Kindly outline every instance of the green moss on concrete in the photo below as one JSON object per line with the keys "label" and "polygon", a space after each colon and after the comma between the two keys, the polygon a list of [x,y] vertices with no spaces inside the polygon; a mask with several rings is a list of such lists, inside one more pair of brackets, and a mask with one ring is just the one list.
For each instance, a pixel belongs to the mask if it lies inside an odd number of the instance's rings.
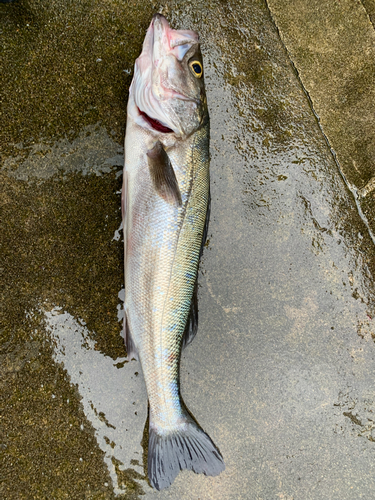
{"label": "green moss on concrete", "polygon": [[[117,476],[118,484],[120,488],[126,488],[127,494],[121,497],[125,500],[136,500],[140,498],[140,495],[144,495],[144,490],[137,481],[138,480],[145,479],[145,476],[136,472],[135,470],[131,469],[124,469],[122,464],[119,460],[112,456],[112,462],[115,468],[115,471]],[[131,465],[139,465],[138,463],[134,463]],[[132,462],[136,462],[133,459]]]}
{"label": "green moss on concrete", "polygon": [[104,454],[97,445],[93,429],[87,421],[79,402],[79,395],[71,384],[65,371],[51,361],[51,347],[43,340],[43,335],[37,322],[30,320],[29,328],[34,327],[34,340],[22,343],[20,339],[26,335],[21,326],[15,324],[9,341],[1,346],[1,361],[0,404],[3,409],[1,421],[1,459],[2,481],[0,488],[0,497],[9,500],[25,500],[47,498],[66,499],[99,498],[113,499],[111,492],[111,480],[103,461]]}
{"label": "green moss on concrete", "polygon": [[85,498],[113,498],[110,478],[91,426],[87,421],[79,402],[80,398],[63,369],[52,361],[51,345],[46,342],[40,309],[57,304],[76,316],[84,319],[95,334],[97,348],[114,358],[125,353],[116,314],[117,292],[123,283],[121,242],[112,241],[113,234],[120,224],[119,197],[120,180],[113,173],[102,177],[74,175],[56,177],[42,183],[25,183],[1,176],[3,191],[2,198],[2,264],[4,271],[1,292],[2,313],[1,318],[2,350],[0,354],[1,390],[1,406],[6,409],[2,419],[2,469],[5,479],[1,487],[1,497],[9,499],[52,498],[80,499]]}
{"label": "green moss on concrete", "polygon": [[[264,3],[256,1],[239,5],[238,2],[221,2],[219,20],[212,19],[211,28],[218,32],[217,38],[220,51],[224,54],[216,63],[217,68],[231,87],[234,94],[238,95],[238,107],[241,118],[252,116],[248,123],[249,131],[256,133],[263,129],[267,136],[264,145],[270,148],[286,148],[291,143],[293,136],[293,131],[300,121],[300,111],[291,105],[290,96],[282,91],[282,87],[289,84],[288,80],[291,70],[280,47],[280,42],[277,32],[274,28],[267,9]],[[226,36],[220,36],[220,32],[225,31]],[[273,41],[266,45],[264,39]]]}
{"label": "green moss on concrete", "polygon": [[2,226],[3,262],[6,271],[0,298],[6,310],[1,318],[5,328],[9,329],[23,317],[26,311],[41,307],[45,301],[63,307],[75,316],[85,320],[89,329],[95,332],[98,349],[115,358],[125,354],[122,340],[119,334],[120,328],[117,318],[118,293],[123,283],[122,258],[122,244],[112,239],[121,222],[119,190],[122,182],[112,173],[101,177],[74,175],[56,177],[42,183],[26,183],[3,178],[3,222]]}
{"label": "green moss on concrete", "polygon": [[375,155],[375,140],[373,132],[375,125],[375,67],[369,62],[375,57],[375,33],[366,11],[361,3],[348,0],[328,2],[297,0],[282,1],[276,0],[268,0],[268,4],[283,41],[300,76],[303,85],[308,92],[325,134],[336,153],[342,169],[347,179],[358,188],[362,188],[373,176],[373,159]]}
{"label": "green moss on concrete", "polygon": [[116,140],[123,142],[126,112],[126,98],[134,62],[140,51],[145,31],[153,12],[152,6],[148,3],[88,0],[78,2],[58,0],[47,2],[40,0],[20,0],[12,4],[0,4],[1,42],[0,72],[2,76],[1,93],[1,117],[0,143],[3,154],[12,152],[12,143],[28,143],[42,139],[62,137],[69,133],[74,135],[83,126],[102,120],[103,124],[116,131]]}

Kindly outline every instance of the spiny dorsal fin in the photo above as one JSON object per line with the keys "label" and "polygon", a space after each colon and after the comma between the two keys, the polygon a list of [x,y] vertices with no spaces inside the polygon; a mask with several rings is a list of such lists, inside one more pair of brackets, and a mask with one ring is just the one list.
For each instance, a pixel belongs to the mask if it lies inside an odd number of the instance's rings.
{"label": "spiny dorsal fin", "polygon": [[148,162],[151,177],[157,193],[168,203],[181,205],[181,195],[175,173],[168,156],[163,147],[161,142],[157,141],[154,147],[147,152]]}

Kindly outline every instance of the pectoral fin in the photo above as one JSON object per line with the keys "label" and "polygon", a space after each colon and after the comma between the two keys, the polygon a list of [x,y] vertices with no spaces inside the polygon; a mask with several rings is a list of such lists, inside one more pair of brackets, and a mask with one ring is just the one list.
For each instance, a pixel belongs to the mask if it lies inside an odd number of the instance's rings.
{"label": "pectoral fin", "polygon": [[150,173],[156,192],[168,203],[173,204],[181,205],[181,195],[176,176],[171,163],[167,154],[165,151],[161,142],[157,141],[154,147],[147,152],[148,162]]}

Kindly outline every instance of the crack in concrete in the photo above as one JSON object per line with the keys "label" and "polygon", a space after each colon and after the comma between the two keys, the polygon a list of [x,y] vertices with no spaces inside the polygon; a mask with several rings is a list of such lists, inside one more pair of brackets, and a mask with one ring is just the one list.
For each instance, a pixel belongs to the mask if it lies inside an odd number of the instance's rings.
{"label": "crack in concrete", "polygon": [[[361,3],[363,7],[366,12],[369,19],[374,29],[375,29],[374,19],[371,12],[371,9],[367,1],[368,0],[360,0]],[[372,9],[374,14],[375,14],[375,10],[373,9]]]}
{"label": "crack in concrete", "polygon": [[[367,183],[365,187],[359,190],[347,179],[340,165],[335,151],[331,145],[328,137],[325,133],[322,127],[319,116],[314,107],[314,105],[309,93],[303,83],[298,70],[288,49],[284,42],[277,24],[267,0],[264,0],[268,13],[283,47],[287,55],[296,77],[306,97],[321,133],[329,149],[340,174],[345,184],[353,197],[360,217],[367,229],[370,237],[375,246],[375,236],[371,229],[367,219],[362,210],[359,200],[375,189],[375,179],[374,177]],[[367,185],[371,188],[367,191],[366,191]]]}
{"label": "crack in concrete", "polygon": [[375,176],[373,176],[367,183],[365,186],[358,191],[359,196],[360,196],[363,198],[367,196],[367,195],[375,190]]}

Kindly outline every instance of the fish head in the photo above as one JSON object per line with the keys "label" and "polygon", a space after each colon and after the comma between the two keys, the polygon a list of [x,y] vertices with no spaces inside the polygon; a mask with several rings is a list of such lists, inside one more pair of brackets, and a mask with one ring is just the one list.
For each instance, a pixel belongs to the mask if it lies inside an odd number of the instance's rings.
{"label": "fish head", "polygon": [[133,80],[130,89],[130,95],[135,100],[132,112],[136,114],[136,122],[145,128],[158,133],[172,133],[183,139],[192,134],[208,120],[208,113],[204,82],[202,55],[200,49],[198,33],[188,30],[175,30],[171,28],[165,17],[157,13],[153,18],[146,34],[141,55],[136,60]]}

